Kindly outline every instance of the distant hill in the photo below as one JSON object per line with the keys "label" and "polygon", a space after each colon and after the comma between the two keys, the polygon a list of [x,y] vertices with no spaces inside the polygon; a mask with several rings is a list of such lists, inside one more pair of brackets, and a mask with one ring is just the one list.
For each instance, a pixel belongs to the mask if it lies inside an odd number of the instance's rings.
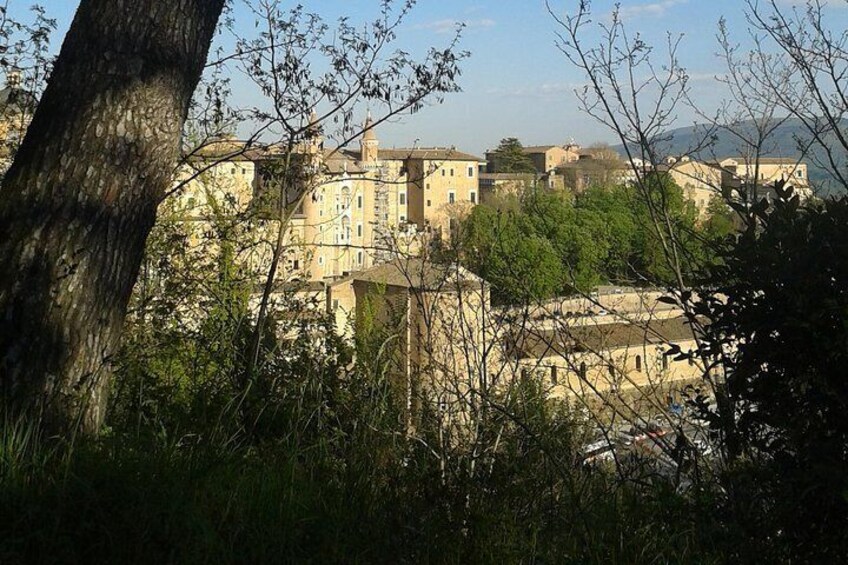
{"label": "distant hill", "polygon": [[[669,131],[672,140],[661,148],[661,153],[669,155],[692,153],[693,157],[701,159],[710,159],[744,155],[741,143],[736,137],[725,131],[718,131],[715,139],[709,148],[693,152],[705,135],[705,126],[690,126]],[[762,156],[769,157],[800,158],[802,154],[798,145],[798,139],[809,139],[809,134],[799,120],[792,118],[780,125],[768,139]],[[838,188],[834,185],[827,171],[820,166],[822,150],[816,146],[804,159],[807,164],[810,180],[815,187],[820,187],[824,193],[839,193]],[[753,125],[743,123],[740,127],[750,132],[754,131]],[[827,141],[831,147],[839,147],[838,142],[832,138]],[[848,154],[842,158],[843,165],[848,165]],[[614,148],[620,153],[624,150],[620,144]]]}

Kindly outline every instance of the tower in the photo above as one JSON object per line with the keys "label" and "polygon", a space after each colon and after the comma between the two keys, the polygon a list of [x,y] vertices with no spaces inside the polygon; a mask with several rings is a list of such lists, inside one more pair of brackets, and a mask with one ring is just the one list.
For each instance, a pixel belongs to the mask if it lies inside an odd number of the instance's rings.
{"label": "tower", "polygon": [[365,164],[375,164],[378,159],[378,149],[379,145],[374,128],[370,112],[368,112],[364,126],[364,132],[360,142],[360,161]]}

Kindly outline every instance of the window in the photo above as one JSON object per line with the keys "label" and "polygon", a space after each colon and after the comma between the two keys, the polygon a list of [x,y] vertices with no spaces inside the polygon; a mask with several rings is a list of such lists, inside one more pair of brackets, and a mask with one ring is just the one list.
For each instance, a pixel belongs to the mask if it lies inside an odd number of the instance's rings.
{"label": "window", "polygon": [[296,271],[300,269],[299,259],[294,259],[292,262],[292,269]]}
{"label": "window", "polygon": [[246,168],[242,168],[241,171],[242,174],[245,175],[247,174],[247,172]]}
{"label": "window", "polygon": [[551,366],[551,381],[553,385],[557,385],[558,383],[557,367],[554,365],[555,366]]}
{"label": "window", "polygon": [[426,189],[429,190],[430,188],[430,183],[426,183]]}
{"label": "window", "polygon": [[477,202],[477,196],[476,191],[471,191],[470,194],[470,201],[472,204],[476,204]]}
{"label": "window", "polygon": [[334,298],[332,302],[333,310],[338,310],[339,306],[339,300]]}
{"label": "window", "polygon": [[456,231],[457,227],[457,224],[455,219],[450,217],[449,222],[449,230],[452,232]]}
{"label": "window", "polygon": [[362,195],[358,195],[357,198],[357,207],[358,209],[362,209],[363,207],[363,197]]}
{"label": "window", "polygon": [[795,171],[795,174],[796,178],[803,178],[804,176],[803,170],[799,169]]}
{"label": "window", "polygon": [[474,167],[472,166],[468,166],[468,176],[469,178],[473,178],[474,176]]}
{"label": "window", "polygon": [[362,237],[363,235],[363,227],[362,223],[358,223],[357,226],[357,235],[358,237]]}
{"label": "window", "polygon": [[441,169],[441,174],[443,177],[447,174],[446,173],[445,169]]}
{"label": "window", "polygon": [[450,176],[453,177],[454,175],[454,170],[452,167],[450,170]]}
{"label": "window", "polygon": [[667,370],[668,368],[668,356],[664,354],[662,356],[662,366],[663,370]]}
{"label": "window", "polygon": [[428,206],[426,207],[431,207],[431,201],[432,200],[428,199],[426,205]]}
{"label": "window", "polygon": [[451,204],[455,203],[455,192],[451,191],[448,194],[448,202]]}
{"label": "window", "polygon": [[350,219],[346,216],[344,216],[341,221],[342,235],[342,240],[350,240],[351,232]]}
{"label": "window", "polygon": [[357,261],[358,265],[362,265],[363,261],[363,253],[362,251],[358,251],[357,256]]}
{"label": "window", "polygon": [[402,205],[406,205],[406,194],[402,192],[402,193],[399,194],[399,204]]}
{"label": "window", "polygon": [[323,266],[324,262],[324,260],[323,256],[319,256],[318,260],[318,264]]}
{"label": "window", "polygon": [[579,367],[579,377],[584,380],[586,379],[587,374],[587,370],[586,363],[582,361]]}
{"label": "window", "polygon": [[406,220],[406,216],[402,214],[402,215],[399,216],[399,221],[401,222],[405,222]]}
{"label": "window", "polygon": [[232,167],[230,171],[231,174],[234,175],[236,174],[236,168],[234,167]]}
{"label": "window", "polygon": [[640,355],[637,355],[635,359],[635,367],[637,372],[641,372],[642,368],[642,359]]}

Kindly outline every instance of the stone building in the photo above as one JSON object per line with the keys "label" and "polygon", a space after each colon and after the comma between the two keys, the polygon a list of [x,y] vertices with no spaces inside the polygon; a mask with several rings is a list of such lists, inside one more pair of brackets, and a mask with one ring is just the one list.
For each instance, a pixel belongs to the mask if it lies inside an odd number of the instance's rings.
{"label": "stone building", "polygon": [[679,316],[637,322],[624,320],[605,323],[584,323],[526,332],[516,338],[515,351],[525,376],[531,374],[543,380],[552,397],[589,396],[610,392],[621,393],[649,392],[653,389],[666,390],[671,386],[689,383],[701,377],[703,373],[697,363],[688,360],[678,361],[665,354],[673,344],[686,351],[696,347],[694,331],[685,318]]}
{"label": "stone building", "polygon": [[736,191],[743,190],[747,187],[757,186],[759,198],[772,198],[774,194],[774,183],[779,180],[788,180],[797,193],[805,199],[813,195],[809,183],[806,163],[795,159],[761,157],[756,162],[742,158],[732,157],[719,160],[702,161],[685,156],[678,158],[670,157],[662,169],[667,171],[682,190],[685,198],[694,203],[701,217],[707,217],[711,199]]}
{"label": "stone building", "polygon": [[[537,174],[542,175],[550,172],[558,167],[570,162],[577,160],[580,154],[580,147],[575,144],[571,143],[562,146],[556,145],[528,146],[523,148],[523,154],[530,159]],[[494,166],[495,158],[495,153],[490,151],[486,153],[486,173],[498,173]]]}

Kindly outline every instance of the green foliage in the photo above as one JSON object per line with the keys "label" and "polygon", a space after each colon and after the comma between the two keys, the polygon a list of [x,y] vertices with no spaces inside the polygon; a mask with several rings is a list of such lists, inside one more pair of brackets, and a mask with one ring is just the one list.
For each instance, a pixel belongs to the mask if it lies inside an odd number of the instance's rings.
{"label": "green foliage", "polygon": [[523,151],[522,143],[516,138],[506,138],[501,140],[498,146],[492,153],[493,157],[492,164],[494,168],[494,172],[503,173],[535,173],[535,168],[532,161]]}
{"label": "green foliage", "polygon": [[739,480],[748,479],[753,488],[744,498],[762,497],[771,511],[764,514],[763,528],[787,541],[796,560],[838,562],[848,553],[844,532],[848,526],[848,420],[844,417],[848,401],[848,383],[842,370],[848,361],[848,327],[845,322],[848,306],[848,198],[801,204],[798,198],[778,187],[779,198],[770,209],[763,200],[755,209],[756,220],[723,255],[723,261],[712,270],[713,293],[705,292],[698,311],[710,320],[705,353],[732,352],[724,361],[728,396],[735,415],[732,419],[740,445],[728,445],[733,455],[743,454],[757,462]]}
{"label": "green foliage", "polygon": [[475,208],[465,222],[459,246],[459,256],[466,266],[492,284],[496,298],[503,302],[516,303],[545,299],[561,293],[577,290],[586,292],[603,283],[662,285],[674,280],[675,273],[663,242],[671,244],[669,232],[673,233],[685,273],[696,273],[715,260],[715,243],[727,237],[732,230],[730,212],[721,210],[715,219],[700,225],[693,205],[684,201],[682,191],[667,175],[652,175],[646,179],[646,195],[629,185],[593,186],[578,196],[541,190],[527,192],[518,202],[500,202],[498,208],[484,205]]}

